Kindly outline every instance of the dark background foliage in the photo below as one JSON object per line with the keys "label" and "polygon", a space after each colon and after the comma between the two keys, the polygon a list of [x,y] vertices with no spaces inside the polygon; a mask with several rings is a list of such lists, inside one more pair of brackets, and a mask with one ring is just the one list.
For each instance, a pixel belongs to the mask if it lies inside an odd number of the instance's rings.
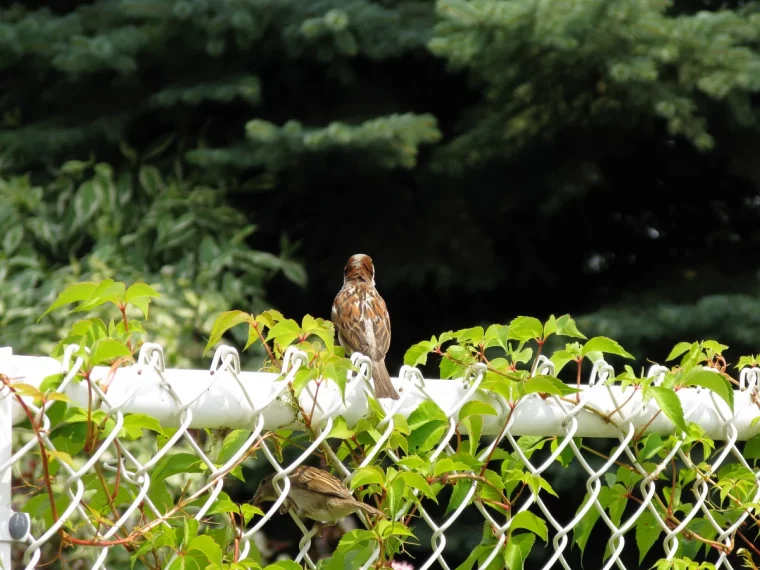
{"label": "dark background foliage", "polygon": [[586,334],[611,335],[640,359],[662,360],[676,341],[714,337],[731,346],[729,357],[758,352],[760,219],[758,92],[760,88],[760,4],[754,2],[631,0],[538,1],[286,0],[103,0],[92,2],[20,2],[0,11],[1,122],[0,259],[0,343],[26,353],[45,353],[59,337],[64,321],[35,321],[54,293],[73,280],[109,277],[155,283],[165,295],[156,309],[154,331],[175,363],[199,365],[213,316],[230,307],[256,311],[272,305],[296,319],[305,313],[327,317],[347,256],[361,251],[375,258],[378,286],[393,314],[393,342],[388,365],[397,369],[408,345],[438,332],[526,315],[573,314]]}

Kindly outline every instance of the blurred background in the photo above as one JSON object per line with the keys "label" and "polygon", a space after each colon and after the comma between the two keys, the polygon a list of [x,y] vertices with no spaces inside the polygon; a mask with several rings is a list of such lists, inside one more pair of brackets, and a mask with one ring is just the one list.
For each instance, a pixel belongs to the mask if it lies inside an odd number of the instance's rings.
{"label": "blurred background", "polygon": [[93,2],[19,2],[0,11],[1,120],[0,125],[0,342],[28,355],[46,353],[63,330],[54,317],[35,323],[54,293],[70,281],[108,277],[157,284],[164,295],[152,323],[178,365],[201,365],[201,348],[215,314],[231,307],[255,311],[274,306],[295,319],[306,313],[327,318],[348,255],[361,251],[375,258],[378,284],[394,319],[389,367],[398,368],[408,345],[442,331],[526,315],[573,314],[585,333],[611,335],[640,358],[663,359],[675,341],[714,337],[731,346],[729,357],[758,352],[760,333],[760,123],[760,6],[757,2],[628,0],[462,1],[113,0]]}
{"label": "blurred background", "polygon": [[[272,306],[298,321],[306,313],[327,318],[348,256],[361,251],[375,258],[378,287],[392,313],[393,341],[387,364],[394,374],[410,344],[447,330],[509,320],[519,315],[573,314],[584,334],[612,336],[640,360],[662,361],[676,341],[713,338],[729,345],[729,362],[760,349],[760,3],[751,1],[673,0],[418,0],[121,0],[78,2],[17,2],[0,10],[0,344],[23,354],[48,354],[72,320],[58,314],[36,321],[57,292],[70,282],[107,278],[154,284],[163,295],[152,310],[149,334],[163,345],[172,366],[208,366],[201,352],[216,314],[232,308],[256,312]],[[261,356],[254,351],[243,355],[244,368],[257,368]]]}

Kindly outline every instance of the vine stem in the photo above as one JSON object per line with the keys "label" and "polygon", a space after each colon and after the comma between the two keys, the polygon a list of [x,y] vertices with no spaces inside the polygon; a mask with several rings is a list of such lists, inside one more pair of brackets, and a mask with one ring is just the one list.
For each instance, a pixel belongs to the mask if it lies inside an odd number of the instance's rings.
{"label": "vine stem", "polygon": [[[129,334],[129,327],[128,318],[126,313],[126,309],[127,305],[126,303],[122,304],[117,305],[122,315],[122,319],[125,327],[125,333]],[[128,338],[127,343],[127,347],[131,353],[133,349],[132,346],[131,338]]]}
{"label": "vine stem", "polygon": [[26,414],[39,445],[43,471],[44,477],[44,484],[46,488],[51,508],[51,515],[54,523],[58,522],[59,519],[50,477],[48,456],[44,441],[40,433],[39,427],[34,419],[34,415],[22,398],[11,384],[9,379],[5,374],[0,374],[0,379],[5,386],[10,390]]}
{"label": "vine stem", "polygon": [[502,426],[500,431],[481,469],[480,474],[481,478],[483,476],[494,453],[506,430],[516,406],[513,403],[509,402],[510,410],[504,423]]}

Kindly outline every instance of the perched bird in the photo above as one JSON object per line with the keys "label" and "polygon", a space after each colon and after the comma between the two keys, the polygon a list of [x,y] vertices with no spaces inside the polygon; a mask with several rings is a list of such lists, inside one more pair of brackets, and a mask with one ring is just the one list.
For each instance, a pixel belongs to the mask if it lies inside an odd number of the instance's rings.
{"label": "perched bird", "polygon": [[[291,486],[281,512],[286,512],[288,508],[293,508],[303,516],[320,522],[333,523],[341,520],[351,514],[361,510],[369,515],[385,517],[384,512],[355,499],[343,483],[330,473],[315,467],[302,465],[298,467],[289,475]],[[254,496],[253,501],[254,505],[264,502],[275,501],[278,497],[272,482],[274,473],[265,477],[261,482]]]}
{"label": "perched bird", "polygon": [[385,363],[385,358],[390,345],[391,331],[389,314],[385,302],[375,288],[375,272],[371,258],[363,254],[355,254],[349,258],[344,270],[344,283],[333,303],[331,318],[337,329],[339,342],[349,356],[352,352],[359,352],[372,360],[375,394],[377,398],[399,399],[399,395],[392,384]]}

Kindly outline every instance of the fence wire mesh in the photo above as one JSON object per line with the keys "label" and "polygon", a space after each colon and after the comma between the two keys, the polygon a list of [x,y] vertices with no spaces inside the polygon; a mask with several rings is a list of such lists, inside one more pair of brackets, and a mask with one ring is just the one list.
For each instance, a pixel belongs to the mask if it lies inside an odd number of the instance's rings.
{"label": "fence wire mesh", "polygon": [[[180,512],[189,514],[212,532],[233,532],[241,560],[254,546],[266,556],[275,557],[277,536],[269,530],[291,490],[289,475],[319,452],[327,465],[347,486],[357,469],[381,463],[410,471],[405,460],[387,446],[395,425],[427,400],[435,402],[449,418],[446,429],[437,434],[429,459],[432,465],[457,455],[453,442],[463,434],[459,415],[466,403],[478,400],[491,404],[499,415],[483,418],[481,460],[492,456],[495,447],[516,455],[525,473],[546,476],[557,462],[577,464],[585,474],[585,497],[571,515],[559,513],[550,488],[534,487],[505,516],[478,499],[479,480],[469,479],[453,510],[446,511],[417,490],[387,515],[394,521],[413,516],[413,531],[430,549],[415,551],[414,569],[450,568],[462,553],[451,549],[452,535],[473,531],[456,525],[478,513],[495,539],[488,553],[482,552],[477,568],[498,567],[512,526],[520,523],[518,513],[532,511],[547,523],[548,555],[541,563],[542,568],[574,568],[568,558],[583,525],[596,522],[595,543],[604,528],[603,568],[626,568],[624,552],[637,547],[629,531],[644,518],[661,542],[664,557],[671,558],[707,524],[712,537],[705,552],[717,568],[733,568],[737,529],[757,519],[756,509],[748,508],[727,516],[713,508],[713,475],[728,464],[739,464],[755,475],[753,503],[760,501],[760,471],[748,463],[741,453],[740,443],[757,434],[759,368],[742,369],[733,411],[710,390],[688,389],[678,393],[686,420],[698,424],[711,437],[722,442],[709,454],[697,457],[685,451],[685,436],[658,440],[668,453],[646,459],[632,451],[632,443],[642,430],[669,435],[675,427],[633,389],[613,385],[614,369],[598,360],[577,399],[531,394],[512,406],[502,396],[477,390],[484,378],[484,367],[474,366],[468,376],[457,381],[428,380],[415,368],[403,367],[394,382],[402,399],[380,403],[384,417],[376,427],[376,441],[359,463],[348,464],[327,438],[342,421],[351,427],[369,413],[370,362],[360,354],[352,357],[358,372],[349,374],[344,401],[328,383],[317,394],[310,383],[294,403],[290,389],[299,369],[307,365],[305,355],[294,349],[287,350],[281,375],[242,372],[236,350],[225,347],[216,350],[210,371],[166,369],[160,345],[144,344],[136,365],[119,369],[95,368],[89,384],[74,381],[82,363],[69,346],[62,360],[12,355],[7,348],[0,355],[0,370],[18,389],[3,388],[2,426],[6,444],[0,459],[1,484],[13,486],[13,493],[0,491],[4,519],[1,533],[4,544],[13,543],[12,567],[35,569],[60,547],[59,530],[65,526],[84,568],[123,568],[136,547],[125,548],[136,536],[155,536]],[[267,459],[282,495],[244,525],[229,524],[227,490],[238,486],[239,465],[253,455]],[[67,433],[54,430],[63,413],[69,415],[68,431],[78,429],[71,417],[82,410],[53,397],[36,406],[27,386],[40,386],[46,377],[61,373],[56,391],[84,409],[96,410],[101,432],[87,450],[70,444]],[[678,517],[666,517],[656,501],[663,488],[657,478],[676,462],[698,474],[683,491]],[[300,530],[294,560],[312,569],[326,553],[317,528],[291,508],[288,513]],[[273,430],[304,430],[296,412],[299,406],[312,411],[311,440],[298,456],[284,459],[270,437]],[[617,476],[623,463],[642,476],[632,507],[611,508],[605,478]],[[32,523],[22,536],[9,536],[8,521],[12,508],[30,513]],[[616,438],[616,445],[602,455],[581,445],[579,437]],[[51,458],[56,485],[48,489],[39,479],[42,453]],[[550,449],[539,454],[536,436],[555,437]],[[536,374],[552,374],[552,361],[542,357]],[[360,567],[369,568],[381,555],[378,547]],[[228,429],[216,440],[201,428]],[[648,375],[661,378],[667,369],[653,365]],[[461,468],[447,471],[452,479],[469,473]],[[115,492],[94,491],[98,480]],[[176,555],[167,557],[163,567],[170,567]],[[146,437],[149,425],[156,437]],[[580,489],[564,490],[578,496]]]}

